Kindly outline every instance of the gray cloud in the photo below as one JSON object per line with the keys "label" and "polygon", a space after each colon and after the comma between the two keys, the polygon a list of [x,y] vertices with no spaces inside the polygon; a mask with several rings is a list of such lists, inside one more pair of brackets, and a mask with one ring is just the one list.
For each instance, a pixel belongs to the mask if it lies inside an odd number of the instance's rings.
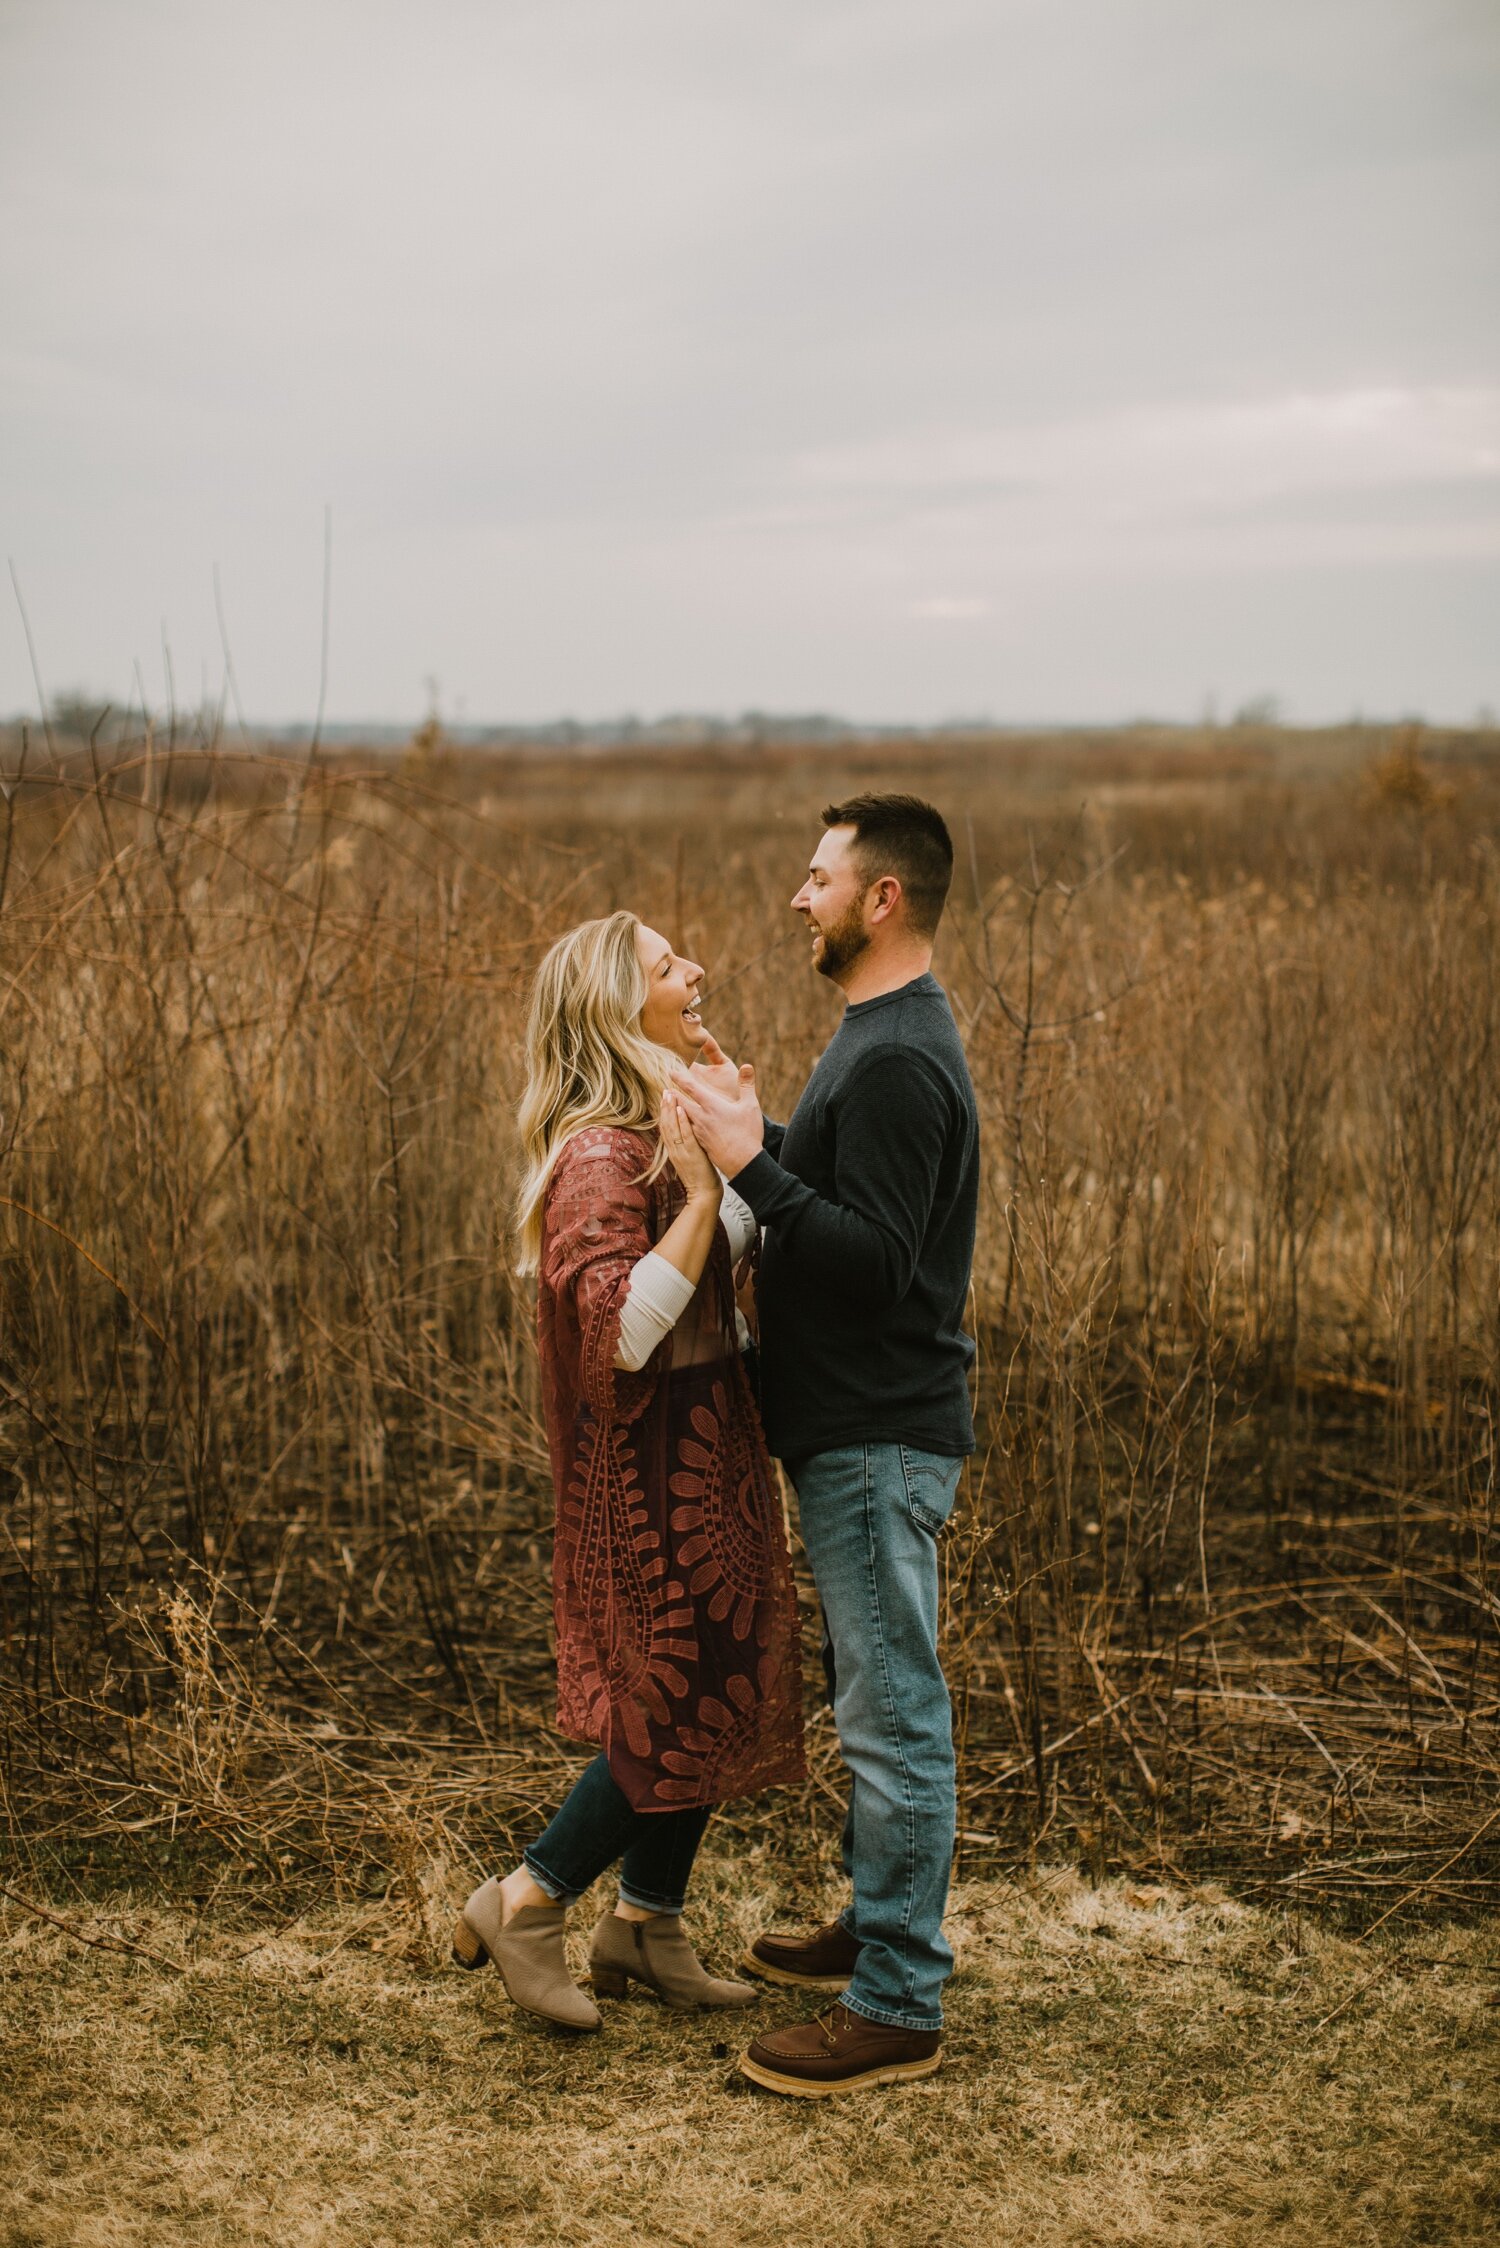
{"label": "gray cloud", "polygon": [[1235,504],[1199,508],[1194,519],[1215,529],[1255,523],[1268,524],[1380,527],[1398,530],[1415,526],[1459,527],[1477,523],[1491,527],[1500,549],[1500,469],[1481,474],[1435,477],[1377,486],[1353,484],[1327,486],[1269,494]]}
{"label": "gray cloud", "polygon": [[[221,563],[245,698],[266,716],[306,715],[316,689],[323,502],[335,510],[334,710],[414,715],[429,671],[472,712],[508,716],[674,705],[832,705],[873,716],[1108,714],[1274,688],[1311,716],[1359,702],[1461,713],[1500,694],[1483,616],[1500,564],[1475,455],[1499,443],[1500,230],[1495,229],[1500,19],[1484,0],[1266,0],[1255,10],[1208,10],[1184,0],[646,0],[262,1],[254,11],[185,0],[13,0],[0,17],[0,284],[11,316],[0,352],[0,507],[53,681],[119,691],[138,655],[158,693],[164,616],[182,681],[218,678],[210,569]],[[30,694],[15,617],[0,626],[0,710]],[[1320,653],[1299,626],[1310,588],[1337,646]],[[1195,591],[1205,574],[1237,594],[1223,618]]]}

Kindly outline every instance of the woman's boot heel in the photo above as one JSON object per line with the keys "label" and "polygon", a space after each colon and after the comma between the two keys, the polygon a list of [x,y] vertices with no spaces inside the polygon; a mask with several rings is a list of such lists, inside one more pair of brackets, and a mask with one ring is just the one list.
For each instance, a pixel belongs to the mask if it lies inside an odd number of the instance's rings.
{"label": "woman's boot heel", "polygon": [[474,1971],[488,1964],[490,1953],[461,1914],[456,1919],[452,1938],[451,1955],[454,1962],[467,1971]]}
{"label": "woman's boot heel", "polygon": [[454,1924],[453,1957],[459,1966],[472,1970],[492,1960],[513,2002],[527,2012],[567,2030],[596,2031],[601,2025],[599,2013],[587,1995],[573,1983],[567,1969],[564,1945],[565,1912],[561,1903],[522,1907],[506,1916],[500,1882],[490,1879],[468,1898]]}
{"label": "woman's boot heel", "polygon": [[593,1964],[591,1968],[590,1980],[596,1996],[614,1999],[623,1999],[628,1993],[629,1978],[622,1969],[611,1965]]}

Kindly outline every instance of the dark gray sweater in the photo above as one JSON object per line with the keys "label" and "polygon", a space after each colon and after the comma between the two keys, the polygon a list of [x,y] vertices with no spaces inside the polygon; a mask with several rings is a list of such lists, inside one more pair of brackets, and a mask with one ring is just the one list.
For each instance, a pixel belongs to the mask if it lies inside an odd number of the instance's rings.
{"label": "dark gray sweater", "polygon": [[977,1109],[957,1028],[942,987],[926,973],[895,992],[848,1007],[787,1125],[767,1123],[763,1149],[731,1182],[764,1228],[759,1277],[763,1411],[769,1447],[786,1461],[860,1442],[896,1442],[950,1456],[974,1449],[967,1376],[975,1348],[962,1325],[974,1245],[979,1175]]}

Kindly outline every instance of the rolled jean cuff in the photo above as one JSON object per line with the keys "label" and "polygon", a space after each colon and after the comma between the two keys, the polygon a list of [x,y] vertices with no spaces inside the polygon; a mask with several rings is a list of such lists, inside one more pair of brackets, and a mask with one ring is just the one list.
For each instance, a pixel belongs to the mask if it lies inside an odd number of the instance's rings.
{"label": "rolled jean cuff", "polygon": [[568,1888],[538,1859],[533,1848],[528,1847],[522,1854],[522,1863],[539,1887],[543,1889],[554,1902],[569,1906],[584,1892]]}
{"label": "rolled jean cuff", "polygon": [[942,2014],[921,2016],[892,2011],[851,1998],[847,1989],[842,1996],[841,2002],[847,2011],[883,2026],[923,2033],[941,2031],[944,2025]]}
{"label": "rolled jean cuff", "polygon": [[671,1898],[648,1892],[628,1884],[622,1879],[619,1885],[618,1894],[621,1901],[633,1907],[656,1914],[680,1915],[684,1911],[685,1898],[680,1895]]}

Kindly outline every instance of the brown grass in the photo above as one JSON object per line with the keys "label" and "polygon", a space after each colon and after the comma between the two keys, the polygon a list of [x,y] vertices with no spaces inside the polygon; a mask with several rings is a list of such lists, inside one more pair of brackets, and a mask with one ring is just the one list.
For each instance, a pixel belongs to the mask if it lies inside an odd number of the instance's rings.
{"label": "brown grass", "polygon": [[[266,1934],[130,1902],[85,1923],[185,1962],[183,1973],[79,1946],[12,1911],[1,1916],[0,2243],[16,2248],[452,2243],[455,2248],[776,2248],[795,2239],[820,2248],[984,2248],[1010,2239],[1055,2248],[1325,2248],[1361,2242],[1479,2248],[1500,2222],[1496,2118],[1500,1962],[1493,1926],[1356,1943],[1203,1890],[1111,1880],[1096,1890],[1056,1868],[1013,1882],[967,1881],[956,1890],[948,1923],[959,1953],[944,2071],[934,2081],[813,2105],[756,2092],[732,2071],[745,2017],[676,2017],[642,1996],[610,2007],[599,2038],[570,2044],[524,2024],[491,1977],[476,1988],[381,1907],[316,1911]],[[789,1898],[754,1852],[708,1859],[695,1919],[706,1954],[725,1960]],[[751,2026],[797,2014],[768,1994]]]}
{"label": "brown grass", "polygon": [[[986,1173],[973,1306],[981,1442],[948,1551],[946,1638],[962,1736],[965,1874],[1072,1850],[1089,1867],[1232,1875],[1242,1894],[1412,1912],[1491,1902],[1496,1885],[1495,1421],[1500,1385],[1500,769],[1492,739],[1243,730],[614,757],[450,754],[429,735],[403,760],[238,756],[148,736],[110,752],[10,753],[0,819],[0,1757],[8,1878],[37,1903],[129,1882],[292,1893],[309,1908],[384,1884],[415,1896],[422,1862],[491,1861],[540,1815],[569,1768],[547,1728],[547,1486],[524,1290],[504,1248],[522,994],[539,950],[574,918],[628,902],[710,965],[710,1019],[785,1114],[834,1021],[830,995],[786,942],[786,906],[826,797],[868,782],[924,788],[950,812],[962,865],[938,963],[964,1027],[985,1123]],[[830,1816],[839,1776],[825,1725],[807,1795],[739,1813],[743,1835],[791,1848]]]}

